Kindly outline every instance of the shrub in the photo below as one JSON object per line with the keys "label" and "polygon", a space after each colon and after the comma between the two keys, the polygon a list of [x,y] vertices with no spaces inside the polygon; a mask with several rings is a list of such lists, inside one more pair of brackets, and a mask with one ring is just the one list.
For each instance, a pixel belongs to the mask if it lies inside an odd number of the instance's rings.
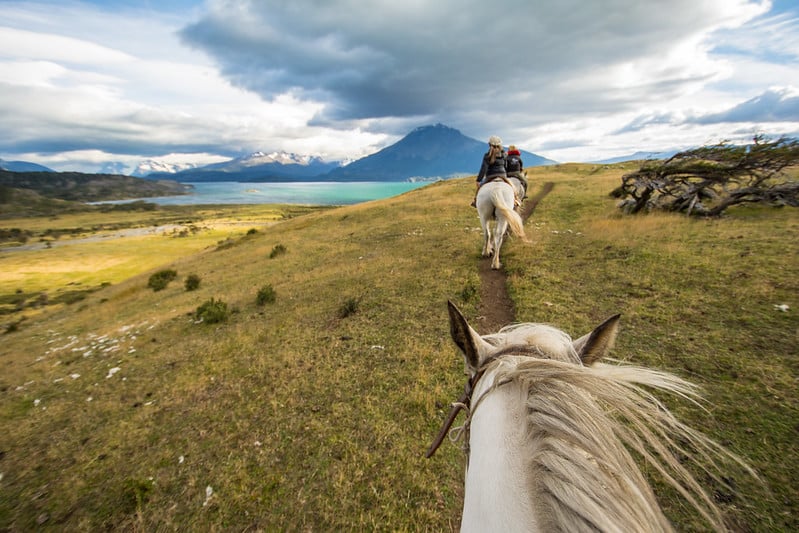
{"label": "shrub", "polygon": [[128,478],[124,481],[122,495],[120,499],[120,507],[130,514],[139,510],[150,500],[154,487],[154,482],[151,480],[145,480]]}
{"label": "shrub", "polygon": [[218,241],[216,251],[219,251],[231,248],[235,245],[235,242],[232,238],[228,237],[227,239]]}
{"label": "shrub", "polygon": [[195,316],[198,321],[210,324],[222,322],[226,320],[229,314],[228,307],[224,301],[211,298],[199,306],[196,311]]}
{"label": "shrub", "polygon": [[198,289],[200,285],[201,279],[197,274],[190,274],[185,280],[185,289],[188,291],[192,291]]}
{"label": "shrub", "polygon": [[460,295],[462,300],[465,302],[469,302],[473,300],[477,295],[478,291],[476,286],[472,282],[468,282],[461,291]]}
{"label": "shrub", "polygon": [[285,254],[287,250],[285,246],[281,244],[276,244],[273,248],[269,256],[270,259],[274,259],[280,255]]}
{"label": "shrub", "polygon": [[351,297],[344,301],[340,307],[338,311],[338,317],[343,319],[357,312],[359,307],[360,301],[359,299],[353,298]]}
{"label": "shrub", "polygon": [[177,277],[177,271],[170,269],[165,269],[151,275],[148,281],[148,287],[153,289],[153,291],[158,291],[162,290],[173,280]]}
{"label": "shrub", "polygon": [[71,305],[84,300],[87,296],[94,291],[91,289],[81,290],[65,291],[58,294],[49,301],[54,304],[65,303],[63,304]]}
{"label": "shrub", "polygon": [[271,285],[266,285],[259,289],[256,298],[256,303],[260,306],[264,305],[267,303],[274,303],[276,299],[276,293]]}

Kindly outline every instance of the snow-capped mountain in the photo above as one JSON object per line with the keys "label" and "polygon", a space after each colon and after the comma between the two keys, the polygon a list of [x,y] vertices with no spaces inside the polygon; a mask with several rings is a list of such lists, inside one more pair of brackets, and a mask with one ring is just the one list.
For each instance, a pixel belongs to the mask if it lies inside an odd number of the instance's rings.
{"label": "snow-capped mountain", "polygon": [[[441,124],[418,127],[398,142],[376,153],[357,160],[328,162],[317,156],[306,156],[283,152],[256,152],[236,159],[181,171],[174,174],[154,173],[146,176],[151,179],[169,178],[182,182],[201,182],[224,181],[249,182],[326,181],[404,181],[410,179],[437,178],[476,174],[479,169],[485,149],[485,142],[465,136],[459,131]],[[522,151],[525,167],[553,164],[554,162],[536,154]]]}
{"label": "snow-capped mountain", "polygon": [[340,162],[326,162],[318,156],[302,155],[278,151],[267,153],[258,151],[248,155],[223,162],[181,170],[175,173],[155,172],[148,174],[147,178],[156,179],[166,177],[184,182],[233,181],[248,182],[271,181],[287,181],[306,180],[327,173],[331,170],[340,166]]}
{"label": "snow-capped mountain", "polygon": [[316,156],[304,155],[300,155],[292,153],[282,152],[276,152],[266,153],[259,151],[238,159],[237,161],[244,166],[252,166],[275,163],[286,165],[294,164],[299,165],[309,165],[315,162],[322,162],[321,158]]}
{"label": "snow-capped mountain", "polygon": [[[227,169],[229,171],[236,169],[244,169],[262,166],[263,165],[281,165],[285,166],[292,165],[304,166],[308,167],[321,165],[328,166],[320,157],[307,155],[301,155],[279,151],[268,153],[258,151],[251,154],[225,162],[209,165],[205,168]],[[338,166],[338,163],[334,163],[333,166]]]}
{"label": "snow-capped mountain", "polygon": [[196,168],[197,165],[190,163],[169,163],[157,160],[150,159],[140,162],[132,173],[131,176],[143,177],[153,173],[173,174],[187,169]]}
{"label": "snow-capped mountain", "polygon": [[[446,178],[456,176],[473,175],[478,173],[486,147],[485,142],[463,135],[459,130],[440,124],[417,127],[398,142],[378,152],[331,171],[324,179],[334,181],[404,181],[409,179],[432,178]],[[535,166],[548,165],[556,162],[533,153],[522,150],[522,156],[525,168]]]}
{"label": "snow-capped mountain", "polygon": [[97,173],[103,174],[116,175],[125,175],[127,172],[127,165],[121,162],[106,162],[101,165]]}

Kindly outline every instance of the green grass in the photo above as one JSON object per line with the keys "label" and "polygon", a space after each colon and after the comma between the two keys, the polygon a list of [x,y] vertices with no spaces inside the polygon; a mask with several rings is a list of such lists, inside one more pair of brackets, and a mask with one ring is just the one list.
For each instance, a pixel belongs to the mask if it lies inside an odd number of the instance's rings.
{"label": "green grass", "polygon": [[[35,236],[25,244],[37,246],[33,249],[15,251],[13,243],[5,243],[0,251],[0,314],[14,310],[21,294],[30,307],[42,293],[47,294],[50,302],[57,302],[67,292],[89,293],[106,284],[114,284],[181,258],[255,235],[252,231],[306,213],[328,209],[324,207],[274,205],[244,205],[240,206],[171,206],[144,212],[79,213],[50,217],[0,220],[0,229],[23,228]],[[134,228],[142,229],[140,234],[111,239],[112,234]],[[44,247],[40,241],[52,243],[51,247]]]}
{"label": "green grass", "polygon": [[[463,364],[449,338],[446,299],[453,299],[471,319],[476,314],[480,244],[477,215],[468,205],[473,193],[472,179],[442,182],[387,200],[308,213],[247,233],[246,219],[230,245],[186,250],[90,294],[75,306],[50,308],[31,315],[0,342],[0,473],[0,530],[319,530],[444,531],[457,529],[462,498],[463,456],[456,446],[445,444],[430,461],[423,454],[462,387]],[[519,320],[549,322],[579,336],[611,314],[622,312],[622,330],[614,357],[673,370],[705,386],[710,412],[677,403],[672,407],[683,417],[749,459],[763,479],[762,485],[736,474],[737,495],[723,506],[732,523],[745,531],[796,531],[799,501],[791,487],[797,477],[797,303],[799,213],[795,210],[735,210],[719,221],[692,221],[671,215],[623,218],[606,195],[618,182],[623,169],[567,165],[533,171],[531,194],[545,180],[557,184],[527,223],[530,246],[513,238],[502,251]],[[181,279],[156,293],[146,287],[149,275],[165,267],[203,279],[198,289],[186,292]],[[225,302],[231,312],[224,323],[196,324],[195,310],[210,299]],[[699,530],[696,520],[673,495],[665,493],[664,506],[679,530]],[[272,304],[258,305],[256,294],[269,285],[278,296]],[[773,308],[782,302],[792,307],[786,314]],[[48,282],[46,272],[31,284]]]}

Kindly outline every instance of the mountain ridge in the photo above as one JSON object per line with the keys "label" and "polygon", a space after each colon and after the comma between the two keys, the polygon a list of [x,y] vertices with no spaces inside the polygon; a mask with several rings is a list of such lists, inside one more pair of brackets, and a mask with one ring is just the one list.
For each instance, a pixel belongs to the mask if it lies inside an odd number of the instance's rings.
{"label": "mountain ridge", "polygon": [[[376,153],[353,162],[345,167],[341,167],[330,172],[328,178],[334,181],[402,181],[414,178],[444,178],[478,174],[487,143],[463,135],[459,130],[440,124],[416,128],[398,142]],[[526,167],[547,165],[555,162],[533,153],[522,151],[522,158]]]}
{"label": "mountain ridge", "polygon": [[[231,182],[254,183],[260,182],[359,181],[391,182],[442,179],[477,174],[486,148],[486,143],[464,135],[457,129],[439,123],[417,127],[397,142],[359,160],[327,161],[318,156],[295,154],[277,151],[267,152],[259,151],[226,161],[200,166],[170,163],[150,159],[142,161],[134,170],[130,176],[154,180],[174,180],[180,182]],[[521,150],[525,168],[557,163],[534,153]],[[15,162],[17,168],[26,171],[56,172],[35,163]],[[123,174],[121,163],[108,162],[104,165],[102,174]],[[0,159],[0,169],[5,162]]]}
{"label": "mountain ridge", "polygon": [[0,170],[3,170],[13,172],[54,172],[53,170],[45,166],[30,162],[24,161],[7,161],[0,158]]}
{"label": "mountain ridge", "polygon": [[[321,181],[376,181],[381,182],[438,179],[477,174],[486,148],[486,143],[463,135],[459,130],[440,124],[417,127],[399,141],[375,153],[346,164],[342,162],[326,162],[316,156],[300,156],[275,152],[268,154],[260,152],[232,160],[169,174],[161,173],[148,174],[146,178],[168,178],[183,182],[225,181],[248,182]],[[531,152],[522,151],[522,157],[526,168],[557,163]]]}

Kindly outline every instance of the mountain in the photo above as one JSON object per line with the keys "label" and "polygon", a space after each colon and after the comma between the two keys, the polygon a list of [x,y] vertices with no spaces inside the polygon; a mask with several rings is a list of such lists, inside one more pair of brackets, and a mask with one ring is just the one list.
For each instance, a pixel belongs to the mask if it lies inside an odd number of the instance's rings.
{"label": "mountain", "polygon": [[652,160],[663,160],[671,157],[680,151],[675,149],[675,150],[656,152],[641,152],[641,151],[628,155],[611,158],[598,161],[592,161],[592,163],[603,164],[611,164],[629,161]]}
{"label": "mountain", "polygon": [[5,170],[13,172],[54,172],[53,170],[47,167],[33,163],[22,161],[7,161],[0,159],[0,170]]}
{"label": "mountain", "polygon": [[0,189],[15,190],[29,190],[45,198],[84,202],[94,202],[186,194],[191,190],[191,186],[174,181],[162,180],[157,181],[121,175],[89,174],[74,172],[13,172],[0,170]]}
{"label": "mountain", "polygon": [[[228,161],[175,172],[154,172],[145,176],[149,179],[172,179],[182,182],[232,181],[239,182],[330,181],[404,181],[418,179],[447,178],[457,176],[477,174],[486,148],[486,143],[466,136],[459,131],[441,124],[418,127],[398,142],[371,155],[347,164],[343,162],[326,162],[318,157],[275,152],[267,154],[260,152]],[[530,152],[522,151],[522,158],[526,167],[554,164],[556,162]]]}
{"label": "mountain", "polygon": [[145,177],[153,173],[166,174],[174,174],[181,171],[197,168],[197,165],[189,163],[178,163],[176,164],[163,162],[158,160],[149,159],[139,163],[131,174],[133,177]]}
{"label": "mountain", "polygon": [[339,166],[339,162],[325,162],[321,158],[313,156],[303,156],[281,152],[273,152],[268,154],[263,152],[256,152],[247,156],[224,162],[179,171],[174,173],[162,172],[155,172],[147,175],[147,179],[172,179],[182,182],[203,182],[218,181],[255,182],[311,181],[317,177],[326,173]]}
{"label": "mountain", "polygon": [[[462,175],[473,175],[478,173],[483,156],[487,148],[487,143],[465,136],[459,131],[441,124],[419,127],[398,142],[378,152],[331,171],[324,179],[331,181],[402,181],[415,178],[444,178]],[[555,162],[532,153],[522,151],[522,158],[526,167],[554,164]]]}

